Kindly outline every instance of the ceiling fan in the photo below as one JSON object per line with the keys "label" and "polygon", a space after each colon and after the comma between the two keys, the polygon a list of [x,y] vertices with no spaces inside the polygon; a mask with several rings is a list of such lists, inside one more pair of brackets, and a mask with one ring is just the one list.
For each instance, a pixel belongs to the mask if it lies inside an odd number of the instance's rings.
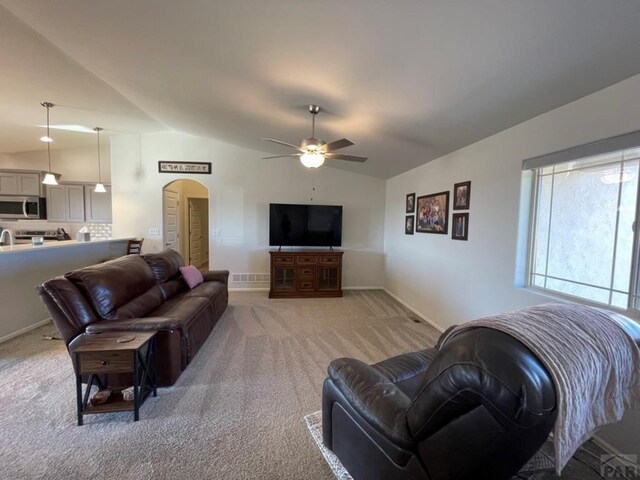
{"label": "ceiling fan", "polygon": [[323,140],[315,138],[315,116],[320,112],[321,108],[317,105],[309,105],[309,111],[312,116],[312,133],[311,137],[302,139],[299,146],[285,142],[269,138],[262,138],[262,140],[268,141],[296,149],[300,153],[263,157],[263,159],[269,159],[285,157],[299,157],[302,164],[309,168],[316,168],[321,166],[324,162],[326,158],[340,160],[359,162],[367,161],[367,157],[335,153],[335,151],[355,144],[349,140],[344,138],[327,143]]}

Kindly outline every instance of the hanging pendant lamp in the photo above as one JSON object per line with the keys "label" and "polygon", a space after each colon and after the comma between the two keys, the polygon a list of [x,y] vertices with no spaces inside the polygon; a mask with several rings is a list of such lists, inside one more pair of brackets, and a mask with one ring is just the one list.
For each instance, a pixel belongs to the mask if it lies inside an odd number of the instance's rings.
{"label": "hanging pendant lamp", "polygon": [[97,135],[98,160],[99,172],[99,182],[97,183],[94,191],[97,193],[106,193],[106,189],[102,182],[101,177],[101,165],[100,142],[100,132],[104,129],[100,127],[93,127],[94,131],[96,131]]}
{"label": "hanging pendant lamp", "polygon": [[42,183],[46,185],[58,185],[58,183],[55,176],[52,172],[51,165],[51,160],[50,145],[53,140],[50,136],[50,128],[49,109],[55,106],[49,102],[42,102],[41,105],[46,108],[47,112],[47,135],[39,139],[47,143],[48,165],[48,172],[46,173]]}

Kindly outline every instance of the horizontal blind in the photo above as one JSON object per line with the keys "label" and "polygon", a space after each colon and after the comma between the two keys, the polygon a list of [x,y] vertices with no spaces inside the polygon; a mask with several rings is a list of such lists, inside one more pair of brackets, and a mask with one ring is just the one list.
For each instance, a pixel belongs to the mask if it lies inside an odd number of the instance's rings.
{"label": "horizontal blind", "polygon": [[562,150],[552,153],[530,158],[523,161],[523,170],[530,170],[563,163],[597,155],[638,147],[640,146],[640,131],[635,131],[629,133]]}

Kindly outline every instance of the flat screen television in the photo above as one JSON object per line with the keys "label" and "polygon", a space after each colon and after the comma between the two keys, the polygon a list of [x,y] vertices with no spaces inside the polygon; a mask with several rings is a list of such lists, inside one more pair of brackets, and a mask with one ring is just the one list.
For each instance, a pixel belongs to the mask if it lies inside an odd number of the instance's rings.
{"label": "flat screen television", "polygon": [[269,246],[296,246],[319,247],[326,246],[333,247],[342,245],[342,206],[285,204],[270,204],[270,227]]}

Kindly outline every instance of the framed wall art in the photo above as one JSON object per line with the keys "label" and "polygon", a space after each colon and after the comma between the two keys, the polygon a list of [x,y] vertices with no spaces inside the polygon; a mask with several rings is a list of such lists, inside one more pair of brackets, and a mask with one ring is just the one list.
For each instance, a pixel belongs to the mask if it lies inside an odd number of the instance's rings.
{"label": "framed wall art", "polygon": [[466,210],[470,208],[470,199],[471,181],[465,181],[467,182],[456,183],[454,186],[454,199],[453,210]]}
{"label": "framed wall art", "polygon": [[454,213],[452,221],[452,239],[468,241],[469,213]]}
{"label": "framed wall art", "polygon": [[415,213],[415,199],[416,193],[406,194],[406,204],[405,213],[409,214],[410,213]]}
{"label": "framed wall art", "polygon": [[415,229],[416,232],[423,233],[448,234],[449,191],[437,193],[418,197],[416,202],[417,214]]}
{"label": "framed wall art", "polygon": [[409,235],[413,235],[414,233],[414,228],[415,218],[413,215],[409,215],[405,217],[405,234]]}

